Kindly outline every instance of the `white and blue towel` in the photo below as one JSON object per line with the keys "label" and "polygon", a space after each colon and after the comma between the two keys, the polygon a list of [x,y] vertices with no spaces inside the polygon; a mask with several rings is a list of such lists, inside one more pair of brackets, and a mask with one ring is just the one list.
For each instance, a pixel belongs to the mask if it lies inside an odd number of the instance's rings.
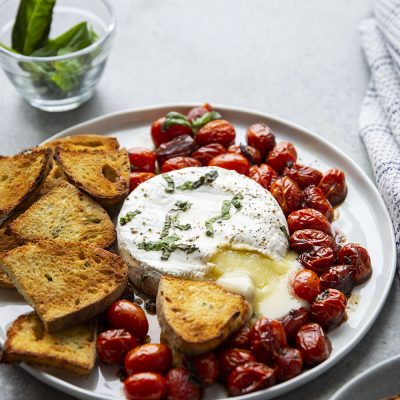
{"label": "white and blue towel", "polygon": [[363,21],[360,27],[363,47],[371,72],[371,79],[360,117],[360,134],[363,140],[369,156],[375,176],[378,188],[387,206],[393,222],[397,247],[400,252],[400,0],[377,0],[375,8],[375,18]]}

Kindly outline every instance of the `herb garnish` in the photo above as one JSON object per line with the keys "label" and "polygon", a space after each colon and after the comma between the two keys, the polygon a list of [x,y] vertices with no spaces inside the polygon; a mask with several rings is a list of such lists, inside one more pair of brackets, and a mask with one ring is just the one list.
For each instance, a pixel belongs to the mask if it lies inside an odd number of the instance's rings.
{"label": "herb garnish", "polygon": [[172,111],[166,114],[165,119],[161,127],[162,131],[166,132],[171,126],[178,125],[187,127],[191,129],[192,129],[191,123],[190,122],[186,116],[180,113]]}
{"label": "herb garnish", "polygon": [[141,211],[137,210],[132,211],[132,212],[130,211],[124,216],[121,217],[119,221],[122,226],[127,224],[129,222],[137,215],[141,213]]}
{"label": "herb garnish", "polygon": [[219,113],[215,111],[211,111],[206,113],[200,117],[199,117],[193,121],[192,122],[192,127],[194,131],[196,131],[209,122],[214,120],[221,119],[222,117]]}
{"label": "herb garnish", "polygon": [[188,201],[184,201],[178,200],[175,204],[175,207],[176,205],[177,209],[173,209],[170,211],[187,211],[192,205],[192,203]]}
{"label": "herb garnish", "polygon": [[175,189],[175,184],[173,180],[168,174],[165,173],[161,175],[167,183],[169,185],[165,188],[165,192],[169,193],[173,193]]}
{"label": "herb garnish", "polygon": [[181,185],[177,187],[177,189],[182,190],[191,190],[196,189],[205,184],[211,183],[217,179],[218,175],[218,171],[217,170],[213,170],[209,172],[208,172],[197,180],[195,181],[187,181],[185,182]]}
{"label": "herb garnish", "polygon": [[288,232],[285,226],[284,225],[280,225],[279,229],[283,232],[287,240],[288,238],[288,241],[290,237]]}
{"label": "herb garnish", "polygon": [[230,212],[231,206],[234,206],[239,211],[242,207],[241,201],[244,197],[240,194],[236,194],[231,200],[224,200],[221,209],[220,215],[211,218],[205,222],[206,230],[206,235],[214,238],[214,229],[213,224],[219,220],[227,220],[231,217]]}

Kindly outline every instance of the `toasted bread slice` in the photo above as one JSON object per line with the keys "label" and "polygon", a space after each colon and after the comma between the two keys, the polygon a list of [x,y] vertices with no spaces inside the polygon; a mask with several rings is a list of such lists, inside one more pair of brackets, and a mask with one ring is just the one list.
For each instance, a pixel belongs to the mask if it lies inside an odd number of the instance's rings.
{"label": "toasted bread slice", "polygon": [[73,150],[62,147],[56,147],[54,157],[57,163],[63,170],[70,180],[78,187],[90,195],[102,205],[107,207],[115,205],[123,201],[128,194],[130,169],[128,156],[125,149],[109,151],[99,150]]}
{"label": "toasted bread slice", "polygon": [[86,148],[98,150],[117,150],[119,146],[118,140],[115,138],[102,135],[92,134],[86,134],[80,135],[68,136],[58,139],[46,142],[41,146],[54,150],[58,146],[69,147],[75,149],[82,149]]}
{"label": "toasted bread slice", "polygon": [[44,181],[40,191],[40,195],[43,195],[49,192],[58,185],[60,181],[68,181],[67,177],[61,168],[55,163],[53,163],[52,167],[49,173]]}
{"label": "toasted bread slice", "polygon": [[249,306],[242,296],[228,292],[215,284],[210,282],[192,281],[163,276],[160,281],[157,298],[157,315],[161,328],[163,336],[173,348],[182,353],[194,355],[214,349],[219,345],[231,334],[242,327],[249,317]]}
{"label": "toasted bread slice", "polygon": [[103,311],[114,301],[119,297],[126,287],[127,279],[127,267],[119,256],[102,249],[93,246],[76,243],[64,243],[43,241],[36,243],[30,243],[19,247],[0,256],[0,263],[18,290],[35,310],[48,332],[59,331],[93,317]]}
{"label": "toasted bread slice", "polygon": [[[17,239],[15,235],[10,232],[8,228],[8,219],[0,228],[0,254],[6,252],[15,248],[19,246],[20,244],[19,240]],[[8,277],[6,273],[2,269],[0,265],[0,288],[15,289],[15,288],[11,281]]]}
{"label": "toasted bread slice", "polygon": [[2,358],[2,361],[7,363],[20,362],[25,362],[36,365],[56,368],[69,371],[81,375],[88,375],[94,367],[96,354],[95,348],[96,338],[94,320],[69,328],[61,332],[51,334],[46,332],[42,323],[35,313],[29,313],[18,317],[8,330]]}
{"label": "toasted bread slice", "polygon": [[48,149],[36,149],[9,157],[0,156],[0,224],[17,208],[21,207],[27,203],[39,190],[50,169],[50,159],[51,151]]}
{"label": "toasted bread slice", "polygon": [[116,235],[114,226],[109,216],[105,210],[91,198],[66,181],[61,180],[56,187],[46,194],[41,197],[26,211],[12,222],[10,223],[9,228],[14,235],[21,241],[36,242],[42,240],[51,240],[71,242],[89,243],[99,247],[105,248],[110,246],[115,240]]}

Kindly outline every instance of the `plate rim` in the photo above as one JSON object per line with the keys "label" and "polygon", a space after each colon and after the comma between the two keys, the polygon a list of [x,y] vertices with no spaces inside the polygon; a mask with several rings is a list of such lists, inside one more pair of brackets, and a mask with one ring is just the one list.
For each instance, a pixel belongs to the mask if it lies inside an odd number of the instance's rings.
{"label": "plate rim", "polygon": [[[356,332],[352,339],[332,357],[328,358],[326,361],[288,381],[279,384],[267,389],[236,397],[238,400],[263,398],[267,391],[277,392],[273,397],[287,393],[317,378],[336,364],[354,348],[368,332],[382,310],[393,282],[396,270],[397,254],[393,225],[387,208],[376,186],[372,180],[355,161],[342,150],[327,139],[319,135],[315,132],[300,125],[278,116],[253,109],[221,104],[213,104],[214,108],[223,111],[244,114],[252,114],[285,126],[291,129],[301,131],[335,152],[355,169],[364,179],[367,183],[368,187],[375,195],[380,204],[386,220],[384,221],[390,231],[392,256],[382,296],[374,313],[370,315],[362,329]],[[121,118],[133,114],[155,111],[159,109],[188,108],[199,106],[203,103],[182,102],[184,103],[161,103],[149,106],[129,108],[104,114],[74,125],[51,136],[40,144],[44,144],[49,141],[70,135],[75,135],[80,133],[72,133],[81,130],[87,125],[109,120]],[[23,363],[21,367],[35,378],[48,385],[67,394],[84,399],[92,399],[111,400],[110,396],[88,391],[57,377]]]}

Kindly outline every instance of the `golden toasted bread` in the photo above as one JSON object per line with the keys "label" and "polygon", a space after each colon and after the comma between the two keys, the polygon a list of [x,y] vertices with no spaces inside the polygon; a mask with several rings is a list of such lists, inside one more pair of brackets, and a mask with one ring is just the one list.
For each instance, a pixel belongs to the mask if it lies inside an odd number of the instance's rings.
{"label": "golden toasted bread", "polygon": [[128,194],[130,169],[128,156],[125,149],[117,150],[74,150],[61,147],[56,147],[54,153],[54,157],[57,163],[63,170],[69,179],[79,188],[87,193],[102,205],[108,207],[118,204],[123,201]]}
{"label": "golden toasted bread", "polygon": [[[9,231],[8,226],[8,219],[0,228],[0,254],[6,252],[15,248],[19,246],[20,244],[19,240]],[[11,281],[8,277],[6,273],[2,270],[0,265],[0,288],[15,289],[15,288]]]}
{"label": "golden toasted bread", "polygon": [[9,224],[9,228],[14,235],[22,242],[36,242],[42,240],[52,240],[70,242],[89,243],[99,247],[105,248],[110,246],[115,240],[116,235],[114,226],[109,216],[105,210],[91,198],[66,181],[61,180],[58,185],[46,194],[42,196],[29,208],[21,215]]}
{"label": "golden toasted bread", "polygon": [[60,331],[93,317],[103,311],[114,301],[119,297],[124,290],[127,282],[127,267],[119,256],[91,245],[85,245],[78,243],[63,243],[52,241],[44,241],[36,243],[30,243],[0,255],[0,263],[18,290],[26,300],[35,310],[48,332]]}
{"label": "golden toasted bread", "polygon": [[157,315],[161,328],[163,337],[175,349],[181,353],[195,355],[214,349],[219,345],[231,334],[242,327],[249,317],[249,306],[242,296],[228,292],[215,284],[210,282],[192,281],[169,277],[161,277],[157,297]]}
{"label": "golden toasted bread", "polygon": [[35,313],[29,313],[18,317],[8,330],[4,350],[2,357],[2,361],[7,363],[24,362],[30,364],[48,367],[54,367],[62,370],[66,370],[81,375],[88,375],[94,367],[96,354],[95,349],[96,338],[95,329],[95,321],[92,320],[65,330],[61,332],[51,334],[46,332],[42,323]]}
{"label": "golden toasted bread", "polygon": [[80,135],[68,136],[46,142],[41,146],[54,150],[58,146],[69,147],[75,149],[82,149],[87,148],[99,150],[116,150],[120,147],[117,139],[112,137],[108,137],[103,135],[91,134]]}
{"label": "golden toasted bread", "polygon": [[0,224],[17,208],[22,207],[30,201],[32,197],[39,192],[40,188],[50,169],[50,159],[51,151],[48,149],[34,149],[14,156],[6,157],[0,155]]}
{"label": "golden toasted bread", "polygon": [[50,191],[59,184],[60,181],[68,181],[68,179],[61,168],[55,163],[53,163],[52,167],[49,173],[43,183],[40,191],[40,195],[44,195]]}

